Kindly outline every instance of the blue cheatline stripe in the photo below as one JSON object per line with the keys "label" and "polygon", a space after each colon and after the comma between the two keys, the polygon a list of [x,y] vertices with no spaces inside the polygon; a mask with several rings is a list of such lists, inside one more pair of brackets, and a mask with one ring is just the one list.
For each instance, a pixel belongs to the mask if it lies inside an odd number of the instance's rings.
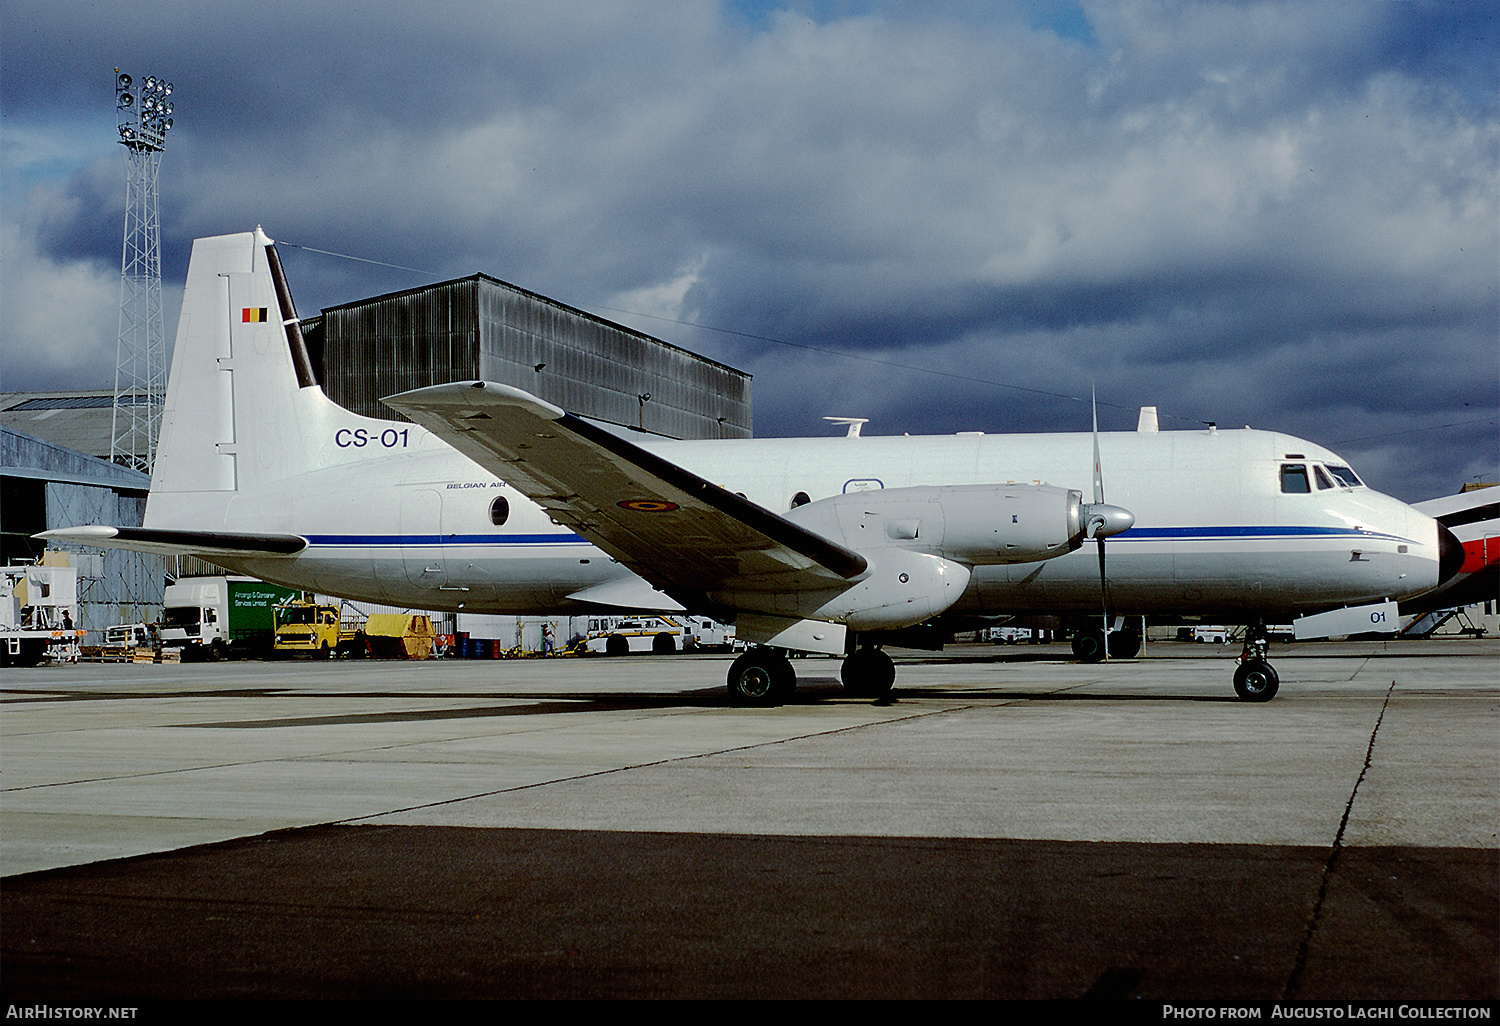
{"label": "blue cheatline stripe", "polygon": [[[1320,538],[1346,538],[1352,540],[1393,540],[1417,544],[1412,539],[1342,527],[1302,526],[1218,526],[1212,527],[1136,527],[1110,539],[1111,543],[1123,541],[1215,541],[1257,539]],[[339,547],[498,546],[552,546],[591,544],[579,535],[569,532],[564,533],[492,535],[479,534],[361,535],[304,535],[311,545]]]}
{"label": "blue cheatline stripe", "polygon": [[371,547],[489,545],[499,546],[542,545],[546,546],[588,544],[586,540],[573,533],[549,534],[479,535],[442,535],[434,534],[412,535],[305,535],[310,545],[339,546],[366,546]]}
{"label": "blue cheatline stripe", "polygon": [[1411,540],[1394,535],[1342,527],[1300,526],[1220,526],[1216,527],[1181,527],[1161,528],[1133,527],[1120,535],[1112,537],[1111,541],[1133,539],[1146,540],[1192,541],[1267,538],[1316,538],[1381,539],[1407,541]]}

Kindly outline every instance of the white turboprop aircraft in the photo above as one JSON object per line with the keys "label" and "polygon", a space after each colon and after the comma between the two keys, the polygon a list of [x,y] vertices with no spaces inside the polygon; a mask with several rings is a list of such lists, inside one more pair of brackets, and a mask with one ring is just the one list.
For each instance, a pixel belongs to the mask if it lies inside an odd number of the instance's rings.
{"label": "white turboprop aircraft", "polygon": [[[260,230],[194,242],[144,527],[79,527],[45,532],[50,539],[155,552],[193,553],[270,582],[347,597],[427,609],[548,614],[602,609],[690,609],[736,617],[739,638],[756,644],[729,669],[729,691],[737,702],[768,705],[786,698],[796,681],[783,649],[846,654],[840,677],[853,694],[884,694],[895,672],[880,646],[896,630],[1026,612],[1082,617],[1117,614],[1206,614],[1255,625],[1234,681],[1241,698],[1267,701],[1279,683],[1265,656],[1264,621],[1349,607],[1355,622],[1394,614],[1395,601],[1431,590],[1455,572],[1464,554],[1434,519],[1364,486],[1342,459],[1320,446],[1281,434],[1249,430],[1059,434],[668,441],[634,443],[512,387],[481,381],[427,387],[386,400],[416,423],[364,419],[331,402],[314,378],[275,247]],[[1075,648],[1084,659],[1105,654],[1105,631],[1084,629]],[[1091,481],[1093,502],[1069,486]],[[1101,467],[1116,503],[1104,504]]]}

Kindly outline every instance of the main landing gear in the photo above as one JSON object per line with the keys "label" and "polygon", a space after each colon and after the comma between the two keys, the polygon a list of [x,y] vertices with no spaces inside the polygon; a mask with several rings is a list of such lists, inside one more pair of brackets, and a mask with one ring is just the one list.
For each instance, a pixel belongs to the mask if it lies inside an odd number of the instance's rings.
{"label": "main landing gear", "polygon": [[[1103,661],[1105,651],[1105,635],[1100,627],[1082,627],[1075,631],[1072,642],[1072,652],[1082,662],[1089,663]],[[1108,657],[1127,659],[1135,657],[1141,651],[1143,638],[1139,631],[1130,627],[1124,627],[1108,632]]]}
{"label": "main landing gear", "polygon": [[1267,702],[1275,696],[1279,688],[1279,676],[1268,661],[1269,635],[1263,622],[1255,622],[1247,627],[1240,663],[1234,674],[1234,690],[1241,700],[1256,702]]}
{"label": "main landing gear", "polygon": [[[734,660],[728,673],[727,685],[731,701],[734,705],[763,707],[783,704],[795,692],[796,676],[790,661],[778,650],[758,646],[749,650]],[[895,677],[895,667],[890,657],[877,647],[869,646],[857,650],[846,657],[841,666],[840,679],[847,693],[856,697],[884,698],[892,690]]]}
{"label": "main landing gear", "polygon": [[727,682],[731,702],[736,705],[751,706],[772,706],[781,704],[789,698],[795,689],[796,676],[789,660],[779,650],[758,646],[749,650],[735,659],[729,670]]}
{"label": "main landing gear", "polygon": [[841,667],[840,678],[846,691],[851,695],[860,697],[885,698],[892,690],[895,678],[895,667],[890,657],[880,649],[873,647],[863,647],[845,657]]}

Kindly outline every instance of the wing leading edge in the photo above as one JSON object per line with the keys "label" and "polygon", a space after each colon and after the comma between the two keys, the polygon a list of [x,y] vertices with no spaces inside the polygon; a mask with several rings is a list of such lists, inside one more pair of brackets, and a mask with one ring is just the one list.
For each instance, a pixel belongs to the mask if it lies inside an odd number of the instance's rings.
{"label": "wing leading edge", "polygon": [[487,470],[540,504],[557,523],[569,527],[677,601],[698,600],[707,593],[742,589],[808,591],[846,586],[868,570],[865,557],[528,393],[506,385],[483,381],[426,387],[382,400],[432,431]]}

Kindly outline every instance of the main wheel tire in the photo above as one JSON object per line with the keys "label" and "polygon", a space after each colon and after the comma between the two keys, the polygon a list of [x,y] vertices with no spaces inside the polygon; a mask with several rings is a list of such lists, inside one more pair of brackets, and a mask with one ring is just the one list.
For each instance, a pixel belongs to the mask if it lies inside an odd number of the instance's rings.
{"label": "main wheel tire", "polygon": [[893,687],[896,673],[894,665],[889,656],[880,649],[864,648],[852,653],[844,659],[840,671],[840,679],[847,693],[859,697],[882,698],[889,694]]}
{"label": "main wheel tire", "polygon": [[1076,631],[1072,641],[1072,650],[1076,658],[1085,663],[1101,662],[1105,656],[1105,640],[1103,632],[1097,629],[1088,628]]}
{"label": "main wheel tire", "polygon": [[1128,659],[1138,655],[1142,647],[1142,636],[1134,631],[1122,630],[1110,634],[1108,644],[1110,657]]}
{"label": "main wheel tire", "polygon": [[734,660],[728,673],[727,682],[731,702],[737,706],[767,707],[781,704],[795,687],[795,675],[788,661],[777,653],[767,650],[754,649],[741,655]]}
{"label": "main wheel tire", "polygon": [[677,650],[676,642],[673,635],[664,632],[657,635],[653,638],[652,650],[654,654],[674,654]]}
{"label": "main wheel tire", "polygon": [[1256,702],[1266,702],[1274,698],[1279,689],[1279,676],[1269,663],[1262,660],[1251,660],[1241,664],[1236,670],[1234,676],[1234,688],[1239,698],[1245,701]]}
{"label": "main wheel tire", "polygon": [[630,654],[629,643],[625,637],[617,634],[612,634],[606,639],[605,654],[612,656],[621,656]]}

